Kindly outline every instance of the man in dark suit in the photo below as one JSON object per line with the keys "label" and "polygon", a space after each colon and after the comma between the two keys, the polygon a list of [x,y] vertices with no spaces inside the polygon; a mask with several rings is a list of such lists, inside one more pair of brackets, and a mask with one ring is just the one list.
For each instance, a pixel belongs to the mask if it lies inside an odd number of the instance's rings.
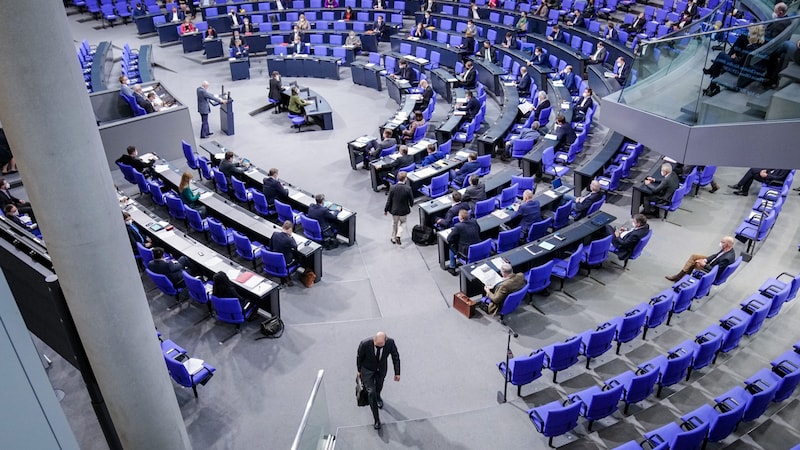
{"label": "man in dark suit", "polygon": [[509,31],[509,32],[506,33],[505,38],[501,44],[503,48],[518,49],[517,40],[513,33]]}
{"label": "man in dark suit", "polygon": [[563,70],[556,74],[554,78],[562,80],[565,88],[573,95],[577,95],[578,85],[578,80],[573,70],[573,66],[567,65]]}
{"label": "man in dark suit", "polygon": [[391,243],[401,245],[401,238],[407,218],[411,211],[414,201],[413,193],[411,187],[407,183],[407,173],[401,170],[397,175],[397,182],[390,187],[383,215],[392,214],[392,228]]}
{"label": "man in dark suit", "polygon": [[275,198],[285,203],[290,193],[288,191],[278,178],[279,176],[279,172],[277,168],[270,168],[268,172],[268,176],[263,179],[263,184],[262,191],[270,208],[274,208],[274,204]]}
{"label": "man in dark suit", "polygon": [[140,84],[135,84],[133,88],[134,98],[137,104],[145,110],[147,114],[154,113],[155,110],[152,104],[145,96],[143,92],[142,88]]}
{"label": "man in dark suit", "polygon": [[376,140],[372,140],[366,144],[364,151],[364,163],[363,168],[368,170],[368,160],[376,158],[384,150],[397,145],[397,141],[393,136],[393,132],[389,129],[385,129],[383,133],[383,139],[379,142]]}
{"label": "man in dark suit", "polygon": [[128,212],[122,211],[123,218],[131,245],[134,254],[138,254],[137,242],[147,248],[151,248],[152,243],[149,237],[144,236],[133,222],[131,215]]}
{"label": "man in dark suit", "polygon": [[[388,176],[397,180],[400,169],[407,167],[413,163],[414,163],[414,157],[408,154],[408,146],[404,145],[401,145],[398,150],[399,156],[390,163],[377,168],[381,171],[388,171]],[[385,180],[385,184],[388,190],[390,182],[386,181]]]}
{"label": "man in dark suit", "polygon": [[426,157],[421,161],[420,166],[426,166],[432,164],[444,157],[437,151],[436,144],[431,143],[428,144],[426,149],[427,153]]}
{"label": "man in dark suit", "polygon": [[443,229],[451,227],[454,218],[458,217],[459,212],[463,210],[467,212],[470,208],[469,202],[462,201],[462,193],[456,190],[452,195],[453,204],[448,210],[444,217],[436,220],[435,224],[436,228]]}
{"label": "man in dark suit", "polygon": [[483,42],[483,46],[480,50],[475,56],[483,57],[486,62],[496,63],[496,53],[494,49],[493,49],[489,40]]}
{"label": "man in dark suit", "polygon": [[542,220],[540,203],[532,198],[534,198],[534,194],[532,190],[528,189],[523,192],[522,202],[516,212],[516,214],[521,218],[519,224],[521,228],[521,240],[526,241],[530,229],[533,223],[537,222]]}
{"label": "man in dark suit", "polygon": [[614,23],[609,21],[607,24],[607,28],[604,34],[604,38],[609,41],[614,42],[618,41],[619,40],[619,36],[618,31],[614,25]]}
{"label": "man in dark suit", "polygon": [[336,232],[333,225],[337,220],[337,215],[332,212],[324,205],[325,199],[324,194],[317,194],[315,197],[315,203],[310,205],[307,216],[318,221],[321,229],[323,238],[330,239],[338,246],[338,241],[336,241],[335,236]]}
{"label": "man in dark suit", "polygon": [[575,105],[573,121],[583,120],[590,109],[593,105],[593,101],[592,96],[593,92],[591,88],[586,88],[583,93],[580,101]]}
{"label": "man in dark suit", "polygon": [[173,6],[171,10],[165,16],[166,21],[169,22],[179,24],[183,22],[185,17],[185,13],[177,8],[176,6]]}
{"label": "man in dark suit", "polygon": [[[531,114],[535,117],[535,121],[540,121],[540,116],[543,110],[551,107],[550,101],[545,91],[541,90],[537,94],[538,102],[535,107]],[[539,126],[545,126],[548,124],[539,122]]]}
{"label": "man in dark suit", "polygon": [[616,250],[614,251],[620,260],[626,260],[631,254],[636,246],[640,241],[649,231],[649,226],[647,223],[647,218],[641,214],[637,214],[632,217],[633,229],[628,229],[624,227],[615,230],[609,224],[609,233],[613,234],[612,243]]}
{"label": "man in dark suit", "polygon": [[656,184],[657,180],[652,177],[647,177],[644,181],[645,185],[643,189],[646,195],[644,197],[644,207],[643,214],[659,216],[659,210],[654,206],[649,205],[652,201],[657,204],[665,205],[671,203],[673,194],[679,186],[680,182],[678,177],[673,171],[670,163],[663,163],[660,172],[662,179]]}
{"label": "man in dark suit", "polygon": [[624,86],[629,75],[630,69],[630,65],[626,63],[625,59],[621,56],[617,58],[614,71],[615,75],[615,79],[619,82],[620,86]]}
{"label": "man in dark suit", "polygon": [[421,80],[419,83],[419,88],[422,89],[421,99],[416,102],[414,110],[421,110],[426,109],[434,93],[433,89],[430,85],[427,80]]}
{"label": "man in dark suit", "polygon": [[272,76],[269,81],[269,89],[268,98],[275,102],[276,108],[276,113],[280,113],[283,109],[282,102],[282,92],[283,88],[281,82],[281,74],[277,71],[273,71]]}
{"label": "man in dark suit", "polygon": [[378,35],[378,39],[381,41],[385,40],[385,35],[387,31],[386,24],[382,15],[378,15],[373,25],[373,33]]}
{"label": "man in dark suit", "polygon": [[541,66],[545,68],[550,68],[549,60],[543,51],[541,47],[535,47],[533,58],[527,63],[530,65],[534,65]]}
{"label": "man in dark suit", "polygon": [[690,18],[694,18],[699,17],[697,4],[692,0],[689,0],[683,13],[684,14],[688,15]]}
{"label": "man in dark suit", "polygon": [[242,23],[242,19],[237,13],[235,8],[231,8],[228,15],[231,30],[239,30]]}
{"label": "man in dark suit", "polygon": [[524,66],[520,68],[520,77],[517,83],[517,89],[520,97],[527,97],[530,95],[531,87],[531,78],[527,71],[527,68]]}
{"label": "man in dark suit", "polygon": [[671,276],[665,276],[669,281],[676,282],[684,276],[691,273],[694,269],[706,272],[712,270],[716,265],[718,268],[717,276],[719,276],[727,266],[733,263],[736,257],[734,249],[734,241],[732,237],[728,236],[724,236],[720,243],[720,250],[712,255],[708,256],[700,254],[692,254],[686,262],[681,270],[678,274]]}
{"label": "man in dark suit", "polygon": [[35,222],[35,217],[31,205],[26,201],[15,197],[10,191],[10,185],[4,178],[0,178],[0,208],[4,208],[5,206],[10,204],[15,206],[21,213],[29,215]]}
{"label": "man in dark suit", "polygon": [[554,25],[552,29],[551,34],[547,37],[548,41],[555,42],[565,42],[565,40],[564,35],[559,26],[560,25]]}
{"label": "man in dark suit", "polygon": [[24,220],[20,217],[20,213],[16,206],[12,204],[8,204],[3,208],[3,212],[6,218],[11,221],[22,227],[31,233],[38,238],[42,238],[40,231],[38,229],[38,225],[31,218],[30,222]]}
{"label": "man in dark suit", "polygon": [[469,204],[471,209],[475,209],[475,203],[479,201],[486,200],[487,196],[484,183],[480,181],[480,177],[476,174],[471,174],[469,180],[469,186],[464,191],[462,197],[462,201]]}
{"label": "man in dark suit", "polygon": [[484,285],[485,296],[490,300],[488,307],[488,313],[494,315],[501,309],[508,295],[518,291],[524,287],[527,282],[523,273],[514,273],[511,264],[505,263],[500,266],[500,273],[503,280],[496,285],[491,289]]}
{"label": "man in dark suit", "polygon": [[[283,254],[287,267],[292,265],[295,260],[295,253],[297,249],[297,245],[292,236],[293,229],[293,225],[291,221],[285,220],[281,227],[281,232],[273,233],[270,243],[270,248],[272,252],[280,253]],[[290,276],[282,279],[281,282],[290,287],[295,286]]]}
{"label": "man in dark suit", "polygon": [[460,254],[464,257],[467,257],[470,245],[480,242],[480,229],[478,223],[473,219],[469,219],[469,213],[466,209],[459,211],[459,222],[454,225],[446,240],[449,246],[449,264],[448,271],[452,276],[457,276],[456,265],[456,256]]}
{"label": "man in dark suit", "polygon": [[473,66],[473,61],[467,61],[464,66],[464,71],[456,77],[459,82],[461,87],[468,89],[474,89],[476,86],[477,74]]}
{"label": "man in dark suit", "polygon": [[413,85],[417,80],[416,75],[412,67],[409,66],[406,60],[401,59],[398,64],[394,77],[406,80]]}
{"label": "man in dark suit", "polygon": [[223,159],[219,165],[218,170],[224,174],[230,186],[232,175],[239,175],[238,179],[241,181],[241,175],[246,171],[250,164],[243,164],[241,159],[237,162],[234,161],[234,155],[233,151],[226,151]]}
{"label": "man in dark suit", "polygon": [[576,139],[576,134],[570,123],[566,121],[565,115],[559,114],[556,118],[555,133],[556,137],[556,141],[554,145],[554,151],[559,151],[568,149]]}
{"label": "man in dark suit", "polygon": [[138,154],[137,150],[135,146],[132,145],[127,147],[126,153],[116,160],[115,163],[120,163],[128,165],[132,167],[138,171],[148,176],[151,168],[155,161],[153,159],[150,163],[146,163],[138,158]]}
{"label": "man in dark suit", "polygon": [[451,170],[451,178],[454,183],[459,186],[463,186],[464,179],[465,177],[480,168],[480,164],[477,160],[477,152],[471,152],[468,157],[467,162],[457,169]]}
{"label": "man in dark suit", "polygon": [[177,260],[166,261],[164,249],[160,247],[155,247],[152,249],[153,259],[147,265],[148,269],[157,274],[165,275],[172,283],[174,287],[184,286],[185,283],[182,274],[182,270],[187,269],[188,261],[187,256],[182,256]]}
{"label": "man in dark suit", "polygon": [[584,20],[584,15],[580,9],[575,9],[573,13],[573,18],[567,22],[567,25],[578,28],[585,28],[586,26]]}
{"label": "man in dark suit", "polygon": [[645,17],[644,12],[640,12],[636,19],[630,24],[625,24],[621,25],[621,28],[629,33],[630,33],[629,40],[632,40],[636,34],[640,33],[644,28],[647,21]]}
{"label": "man in dark suit", "polygon": [[294,38],[294,40],[291,46],[292,52],[294,54],[306,54],[308,53],[308,49],[306,45],[302,42],[302,40],[299,36]]}
{"label": "man in dark suit", "polygon": [[[576,220],[580,219],[586,216],[588,210],[593,204],[601,199],[603,195],[600,191],[600,183],[596,180],[592,180],[590,184],[590,192],[583,196],[574,198],[574,201],[572,210]],[[565,194],[564,199],[568,200],[570,196]],[[563,205],[565,202],[561,201]]]}
{"label": "man in dark suit", "polygon": [[467,120],[471,120],[479,113],[480,109],[480,105],[479,101],[475,98],[473,92],[470,90],[466,90],[466,103],[459,107],[458,108],[459,111],[465,111],[465,116]]}
{"label": "man in dark suit", "polygon": [[746,196],[749,194],[749,190],[754,180],[769,183],[782,183],[791,171],[788,169],[772,169],[750,168],[744,175],[737,184],[728,186],[732,189],[734,189],[734,194],[742,196]]}
{"label": "man in dark suit", "polygon": [[598,42],[595,51],[589,58],[586,62],[586,64],[603,64],[607,56],[607,50],[602,42]]}
{"label": "man in dark suit", "polygon": [[374,429],[379,430],[381,426],[378,410],[383,408],[381,393],[387,372],[389,355],[391,355],[394,372],[394,381],[400,382],[400,357],[394,340],[387,337],[384,332],[379,332],[373,337],[365,339],[359,344],[357,352],[357,374],[360,378],[368,394],[370,406],[374,420]]}
{"label": "man in dark suit", "polygon": [[221,103],[227,103],[228,100],[220,99],[208,92],[209,82],[204,80],[199,88],[198,86],[196,93],[197,93],[198,111],[201,116],[201,127],[200,138],[206,138],[213,134],[209,129],[208,116],[210,113],[210,105],[218,106]]}

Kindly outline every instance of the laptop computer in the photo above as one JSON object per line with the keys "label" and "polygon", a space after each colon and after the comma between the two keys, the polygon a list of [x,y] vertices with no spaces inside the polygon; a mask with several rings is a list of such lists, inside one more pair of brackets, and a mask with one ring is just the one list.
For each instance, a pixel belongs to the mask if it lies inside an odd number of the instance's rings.
{"label": "laptop computer", "polygon": [[552,184],[552,188],[556,193],[561,194],[565,194],[571,190],[571,188],[567,186],[563,185],[563,184],[560,177],[558,177],[553,180]]}

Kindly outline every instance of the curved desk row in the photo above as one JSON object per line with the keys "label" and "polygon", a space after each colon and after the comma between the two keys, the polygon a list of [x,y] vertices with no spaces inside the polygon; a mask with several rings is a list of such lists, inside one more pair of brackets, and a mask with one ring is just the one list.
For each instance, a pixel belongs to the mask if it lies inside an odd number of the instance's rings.
{"label": "curved desk row", "polygon": [[[338,234],[348,240],[348,245],[352,245],[356,240],[356,212],[343,207],[341,211],[337,214],[337,226]],[[304,213],[308,213],[309,205],[314,202],[312,194],[284,180],[281,180],[288,192],[288,197],[287,202],[294,209]],[[250,187],[257,188],[260,192],[263,188],[263,179],[269,175],[263,169],[253,166],[245,172],[242,180]],[[213,165],[217,166],[227,150],[227,149],[216,141],[210,141],[200,145],[200,148],[207,152]],[[241,157],[241,155],[236,155],[236,157]]]}
{"label": "curved desk row", "polygon": [[[535,176],[540,180],[542,175],[542,154],[543,150],[555,144],[554,140],[543,137],[536,142],[533,149],[519,160],[525,176]],[[567,122],[571,124],[572,118],[572,97],[568,90],[562,85],[560,86],[554,86],[555,102],[550,101],[554,106],[551,116],[551,122],[557,114],[563,114]],[[568,103],[568,109],[561,108],[564,103]]]}
{"label": "curved desk row", "polygon": [[[267,55],[267,65],[270,73],[274,71],[279,71],[283,77],[302,77],[327,78],[336,80],[340,79],[339,74],[339,58],[323,56],[307,55],[288,56],[272,55]],[[330,128],[324,129],[332,129],[332,124]]]}
{"label": "curved desk row", "polygon": [[515,84],[509,85],[502,85],[504,102],[499,115],[492,125],[477,139],[477,151],[479,155],[494,154],[494,149],[499,145],[503,145],[504,138],[516,122],[521,113],[519,109],[519,95]]}
{"label": "curved desk row", "polygon": [[[202,196],[197,202],[206,207],[209,215],[216,218],[227,227],[231,227],[241,233],[246,235],[251,241],[257,241],[268,247],[274,233],[282,232],[281,227],[251,212],[228,199],[210,190],[204,185],[196,181],[192,181],[193,190],[197,191]],[[300,235],[293,234],[294,241],[298,243],[297,252],[298,259],[303,267],[308,267],[316,273],[317,279],[322,279],[322,258],[320,245]],[[155,175],[169,188],[177,192],[183,171],[168,164],[159,164],[154,167]]]}
{"label": "curved desk row", "polygon": [[[372,190],[378,192],[384,176],[390,171],[385,167],[393,162],[399,155],[397,153],[370,161],[369,170]],[[426,154],[427,144],[436,143],[433,139],[424,138],[408,148],[408,154],[414,157],[415,163],[419,163]],[[415,181],[412,180],[412,176],[416,171],[421,169],[417,169],[407,175],[410,182],[414,196],[419,195],[415,187]]]}
{"label": "curved desk row", "polygon": [[[254,25],[258,25],[263,28],[269,25],[273,30],[282,29],[291,31],[294,23],[298,20],[297,16],[302,13],[313,26],[319,22],[338,23],[347,30],[363,31],[370,30],[377,16],[383,16],[386,24],[385,33],[390,33],[398,27],[402,26],[402,13],[390,10],[371,10],[359,12],[355,21],[340,21],[339,17],[334,14],[334,18],[327,16],[334,11],[326,10],[317,17],[317,12],[306,10],[299,10],[291,11],[285,10],[283,11],[255,11],[252,16]],[[208,16],[204,19],[219,33],[228,33],[232,31],[229,15],[218,15]],[[305,31],[305,33],[310,33],[314,29]]]}
{"label": "curved desk row", "polygon": [[295,12],[304,12],[309,19],[308,12],[315,12],[319,13],[330,12],[335,13],[338,20],[349,5],[354,11],[382,11],[386,13],[396,13],[403,14],[405,10],[405,2],[391,0],[385,1],[387,8],[380,10],[372,10],[373,0],[362,0],[359,5],[353,0],[346,0],[339,2],[341,7],[333,8],[323,8],[323,0],[283,0],[284,9],[279,9],[276,2],[264,1],[248,1],[228,2],[224,4],[211,5],[201,7],[202,18],[228,14],[231,9],[235,8],[237,12],[244,8],[246,15],[262,13]]}
{"label": "curved desk row", "polygon": [[451,90],[453,97],[451,102],[452,106],[447,119],[440,124],[435,131],[437,141],[442,143],[451,139],[455,133],[456,133],[466,117],[463,113],[456,114],[456,104],[466,102],[466,90],[463,88],[455,88]]}
{"label": "curved desk row", "polygon": [[365,86],[380,91],[383,89],[382,82],[383,77],[380,72],[385,69],[384,68],[373,63],[365,63],[362,61],[355,61],[350,65],[353,84]]}
{"label": "curved desk row", "polygon": [[512,62],[516,62],[522,67],[527,67],[528,73],[536,84],[539,90],[548,91],[548,75],[554,72],[554,69],[547,67],[536,65],[527,65],[527,62],[534,56],[529,52],[517,49],[504,48],[500,47],[495,47],[498,61],[502,61],[503,57],[507,55],[511,58]]}

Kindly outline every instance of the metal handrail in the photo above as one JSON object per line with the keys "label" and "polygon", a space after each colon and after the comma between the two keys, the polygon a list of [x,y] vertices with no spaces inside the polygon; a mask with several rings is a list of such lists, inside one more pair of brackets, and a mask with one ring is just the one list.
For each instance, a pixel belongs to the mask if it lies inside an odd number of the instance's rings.
{"label": "metal handrail", "polygon": [[646,39],[641,41],[642,45],[646,45],[685,39],[686,38],[696,37],[719,33],[746,28],[757,25],[767,25],[772,23],[796,20],[800,19],[800,16],[792,16],[788,17],[778,18],[760,22],[751,23],[743,25],[738,25],[730,27],[711,30],[702,32],[698,32],[677,36],[653,39]]}
{"label": "metal handrail", "polygon": [[322,382],[324,374],[324,370],[320,369],[318,373],[310,395],[301,421],[298,430],[291,447],[292,450],[299,450],[299,446],[312,408]]}

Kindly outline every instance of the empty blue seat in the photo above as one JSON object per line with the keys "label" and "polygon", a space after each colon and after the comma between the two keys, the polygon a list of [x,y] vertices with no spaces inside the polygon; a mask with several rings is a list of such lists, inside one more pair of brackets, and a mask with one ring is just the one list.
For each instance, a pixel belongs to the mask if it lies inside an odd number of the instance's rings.
{"label": "empty blue seat", "polygon": [[647,317],[646,316],[648,309],[648,304],[643,303],[626,312],[624,316],[617,317],[608,321],[614,325],[617,331],[615,339],[617,342],[616,354],[620,353],[621,344],[631,341],[637,337],[641,332]]}
{"label": "empty blue seat", "polygon": [[527,413],[530,419],[538,431],[549,438],[548,444],[552,447],[552,442],[554,437],[559,436],[568,432],[575,428],[580,411],[581,403],[566,401],[567,402],[556,401],[528,410]]}
{"label": "empty blue seat", "polygon": [[649,432],[644,435],[645,439],[654,447],[668,442],[667,448],[673,449],[690,450],[699,450],[707,433],[709,427],[708,423],[699,424],[697,427],[685,431],[683,427],[674,422],[670,423],[656,430]]}
{"label": "empty blue seat", "polygon": [[612,343],[617,331],[615,324],[607,322],[594,329],[586,331],[579,336],[581,341],[580,350],[580,354],[586,358],[586,367],[588,370],[591,359],[602,355],[612,348]]}
{"label": "empty blue seat", "polygon": [[658,387],[656,395],[658,398],[664,386],[668,387],[675,384],[684,379],[687,374],[693,358],[692,345],[692,341],[688,340],[669,350],[668,355],[661,355],[644,364],[645,367],[652,368],[659,372]]}
{"label": "empty blue seat", "polygon": [[747,330],[745,332],[746,335],[751,335],[759,331],[770,309],[770,303],[758,298],[751,297],[742,302],[741,305],[743,311],[751,315],[751,318],[748,324]]}
{"label": "empty blue seat", "polygon": [[581,403],[580,415],[586,418],[589,422],[587,431],[592,432],[592,426],[594,421],[607,417],[617,411],[619,402],[623,393],[623,385],[617,385],[615,386],[594,386],[574,394],[569,397],[571,401]]}
{"label": "empty blue seat", "polygon": [[647,398],[653,393],[655,384],[659,376],[659,371],[654,367],[650,367],[643,364],[638,367],[636,372],[631,371],[627,371],[613,378],[606,381],[604,384],[612,386],[618,384],[622,385],[624,389],[622,399],[626,404],[624,411],[627,415],[630,404],[637,403]]}
{"label": "empty blue seat", "polygon": [[433,178],[432,177],[430,185],[424,185],[419,188],[419,192],[432,198],[435,199],[447,194],[449,190],[449,173],[446,172]]}
{"label": "empty blue seat", "polygon": [[644,325],[644,331],[642,335],[642,340],[646,339],[647,332],[650,328],[654,328],[664,323],[672,307],[676,295],[672,289],[668,289],[663,291],[651,299],[648,305],[647,318]]}
{"label": "empty blue seat", "polygon": [[553,220],[552,218],[546,218],[541,221],[533,223],[528,231],[527,242],[531,242],[540,239],[548,234],[548,230],[552,224]]}
{"label": "empty blue seat", "polygon": [[742,421],[746,422],[754,420],[760,417],[766,410],[774,397],[780,382],[780,378],[769,369],[764,368],[752,376],[745,381],[745,387],[736,386],[726,394],[738,403],[745,405]]}
{"label": "empty blue seat", "polygon": [[518,226],[513,229],[502,231],[498,234],[498,238],[496,240],[492,240],[492,248],[495,253],[502,253],[518,246],[521,234],[521,227]]}
{"label": "empty blue seat", "polygon": [[591,268],[595,266],[602,266],[602,264],[608,257],[608,256],[613,235],[609,235],[604,238],[598,239],[591,242],[584,252],[584,255],[581,261],[586,265],[589,275],[591,272]]}
{"label": "empty blue seat", "polygon": [[700,369],[716,361],[716,357],[723,342],[725,334],[717,329],[716,324],[697,334],[695,341],[692,344],[693,360],[686,377],[688,382],[691,375],[692,370]]}
{"label": "empty blue seat", "polygon": [[722,395],[717,403],[713,406],[706,404],[687,414],[680,418],[688,427],[695,428],[704,424],[708,424],[708,433],[706,439],[710,442],[718,442],[724,439],[735,430],[744,412],[745,405],[736,403],[731,397]]}
{"label": "empty blue seat", "polygon": [[568,259],[565,260],[557,258],[553,259],[554,264],[552,270],[552,275],[561,280],[560,290],[563,291],[565,279],[570,279],[575,277],[579,271],[581,262],[583,255],[583,244],[581,243],[570,255]]}
{"label": "empty blue seat", "polygon": [[800,382],[800,354],[793,350],[789,350],[777,358],[771,361],[772,371],[781,378],[773,400],[775,402],[780,402],[792,396],[797,387]]}
{"label": "empty blue seat", "polygon": [[562,342],[552,344],[539,350],[545,353],[544,366],[553,372],[553,382],[556,382],[558,372],[566,369],[577,363],[580,352],[580,347],[582,343],[580,336],[573,336]]}
{"label": "empty blue seat", "polygon": [[[544,352],[535,352],[530,355],[521,357],[516,357],[509,360],[507,366],[505,360],[496,364],[502,376],[504,376],[505,386],[509,383],[518,387],[517,394],[521,397],[521,387],[532,382],[540,377],[543,368]],[[504,387],[504,402],[506,399],[506,390]]]}
{"label": "empty blue seat", "polygon": [[671,308],[667,322],[669,326],[673,314],[678,314],[690,308],[699,284],[698,279],[688,276],[680,280],[673,288],[677,293],[672,309]]}

